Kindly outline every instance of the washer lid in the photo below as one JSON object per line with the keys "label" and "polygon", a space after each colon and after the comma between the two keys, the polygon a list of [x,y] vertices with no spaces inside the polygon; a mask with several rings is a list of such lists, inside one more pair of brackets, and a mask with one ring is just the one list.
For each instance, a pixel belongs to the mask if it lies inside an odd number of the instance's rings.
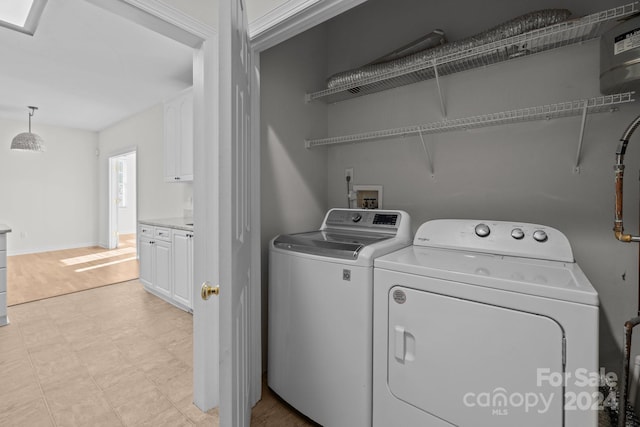
{"label": "washer lid", "polygon": [[356,260],[362,249],[366,246],[386,240],[395,237],[392,235],[377,233],[351,232],[329,230],[322,230],[286,235],[281,235],[275,238],[273,242],[274,247],[293,251],[344,259]]}
{"label": "washer lid", "polygon": [[576,263],[571,263],[514,257],[466,251],[424,247],[414,245],[375,259],[375,267],[388,270],[441,279],[477,286],[591,305],[595,306],[599,305],[597,292]]}

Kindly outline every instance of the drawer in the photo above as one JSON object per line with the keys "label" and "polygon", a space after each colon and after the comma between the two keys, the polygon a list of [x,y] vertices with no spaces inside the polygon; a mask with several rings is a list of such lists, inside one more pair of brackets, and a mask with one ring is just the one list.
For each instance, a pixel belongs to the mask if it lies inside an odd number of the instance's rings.
{"label": "drawer", "polygon": [[154,235],[153,237],[159,240],[171,241],[171,229],[168,228],[156,227],[154,229]]}
{"label": "drawer", "polygon": [[7,288],[7,273],[6,269],[0,269],[0,292],[6,292]]}
{"label": "drawer", "polygon": [[1,235],[0,233],[0,250],[4,251],[5,249],[6,251],[6,233],[2,233]]}
{"label": "drawer", "polygon": [[154,227],[149,225],[143,224],[139,224],[138,229],[138,234],[144,236],[149,237],[153,237],[154,233]]}
{"label": "drawer", "polygon": [[4,251],[0,250],[0,269],[6,268],[7,263],[6,256],[6,251]]}

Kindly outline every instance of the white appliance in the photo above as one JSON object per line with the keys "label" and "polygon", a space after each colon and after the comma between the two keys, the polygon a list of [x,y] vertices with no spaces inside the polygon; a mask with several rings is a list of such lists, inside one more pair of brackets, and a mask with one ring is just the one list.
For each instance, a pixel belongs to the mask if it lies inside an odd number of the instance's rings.
{"label": "white appliance", "polygon": [[493,221],[435,220],[424,223],[418,230],[412,246],[376,259],[374,273],[374,380],[373,425],[377,427],[394,426],[444,426],[597,427],[598,388],[598,295],[575,261],[568,239],[558,230],[540,225]]}
{"label": "white appliance", "polygon": [[383,210],[332,209],[326,214],[320,230],[288,235],[281,235],[273,239],[270,246],[269,312],[268,349],[268,384],[271,389],[300,412],[323,426],[370,426],[372,414],[372,344],[373,262],[375,258],[411,244],[410,216],[404,211]]}

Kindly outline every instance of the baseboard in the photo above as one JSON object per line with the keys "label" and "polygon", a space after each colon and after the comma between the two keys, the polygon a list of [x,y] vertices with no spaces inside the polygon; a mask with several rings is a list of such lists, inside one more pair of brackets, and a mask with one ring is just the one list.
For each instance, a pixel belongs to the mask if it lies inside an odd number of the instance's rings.
{"label": "baseboard", "polygon": [[7,251],[7,256],[23,255],[54,251],[71,249],[82,248],[88,247],[101,246],[98,242],[87,242],[85,243],[78,243],[66,245],[59,245],[47,247],[43,247],[27,249],[19,250],[11,250],[9,247]]}

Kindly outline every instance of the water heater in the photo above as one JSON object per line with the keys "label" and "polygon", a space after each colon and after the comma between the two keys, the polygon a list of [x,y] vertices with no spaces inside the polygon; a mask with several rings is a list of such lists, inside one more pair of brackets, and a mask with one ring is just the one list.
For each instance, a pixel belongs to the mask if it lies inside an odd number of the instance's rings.
{"label": "water heater", "polygon": [[602,94],[610,94],[631,91],[640,89],[640,14],[635,16],[617,25],[603,34],[600,41],[600,90]]}

